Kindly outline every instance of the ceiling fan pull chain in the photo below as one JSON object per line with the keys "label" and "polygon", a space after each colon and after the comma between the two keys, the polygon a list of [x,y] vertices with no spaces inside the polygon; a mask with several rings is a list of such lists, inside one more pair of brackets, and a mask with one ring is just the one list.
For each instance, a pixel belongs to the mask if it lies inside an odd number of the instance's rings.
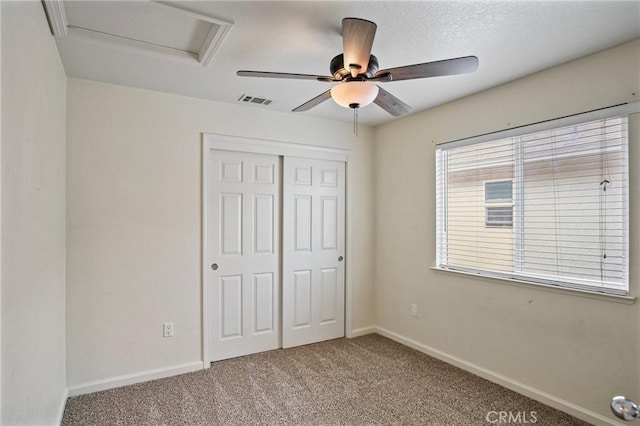
{"label": "ceiling fan pull chain", "polygon": [[355,107],[353,108],[354,114],[354,133],[358,138],[358,109],[360,108]]}
{"label": "ceiling fan pull chain", "polygon": [[353,110],[353,119],[354,125],[353,130],[355,135],[357,136],[357,110],[355,107]]}

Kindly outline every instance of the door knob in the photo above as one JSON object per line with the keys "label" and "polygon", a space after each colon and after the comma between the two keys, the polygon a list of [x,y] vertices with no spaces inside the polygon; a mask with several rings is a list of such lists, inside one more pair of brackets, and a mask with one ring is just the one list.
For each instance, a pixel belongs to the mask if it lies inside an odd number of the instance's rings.
{"label": "door knob", "polygon": [[218,269],[218,265],[217,263],[213,263],[211,266],[211,269],[215,271],[216,270]]}
{"label": "door knob", "polygon": [[342,262],[343,260],[343,256],[339,256],[338,259],[339,262]]}
{"label": "door knob", "polygon": [[619,418],[623,420],[628,421],[634,420],[640,418],[640,408],[632,401],[623,396],[617,396],[612,399],[611,404],[611,409],[613,413]]}

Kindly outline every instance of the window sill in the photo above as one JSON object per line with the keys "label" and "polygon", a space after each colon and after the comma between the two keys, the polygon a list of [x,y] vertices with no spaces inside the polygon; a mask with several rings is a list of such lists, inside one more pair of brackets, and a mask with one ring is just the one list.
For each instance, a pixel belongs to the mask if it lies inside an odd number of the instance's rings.
{"label": "window sill", "polygon": [[502,284],[514,285],[527,288],[564,294],[574,296],[582,297],[632,305],[635,303],[637,297],[625,295],[616,295],[578,289],[567,288],[563,288],[551,285],[536,283],[520,280],[496,277],[490,277],[479,274],[461,271],[452,270],[435,267],[430,267],[431,270],[440,273],[466,276]]}

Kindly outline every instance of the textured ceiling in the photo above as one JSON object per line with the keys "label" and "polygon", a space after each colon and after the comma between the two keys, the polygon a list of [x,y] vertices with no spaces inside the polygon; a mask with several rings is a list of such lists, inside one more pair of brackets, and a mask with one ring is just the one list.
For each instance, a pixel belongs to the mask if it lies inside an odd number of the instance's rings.
{"label": "textured ceiling", "polygon": [[[197,62],[132,47],[127,48],[96,39],[69,36],[56,39],[67,74],[72,77],[101,81],[236,104],[241,95],[246,94],[273,99],[271,104],[250,107],[287,112],[330,88],[330,84],[312,81],[241,78],[234,73],[241,69],[329,75],[329,60],[342,51],[341,20],[345,17],[358,17],[376,22],[378,26],[372,52],[379,58],[380,69],[469,55],[478,56],[480,63],[478,70],[472,74],[385,83],[384,88],[412,107],[412,112],[423,110],[640,37],[640,1],[415,1],[335,1],[280,2],[264,1],[198,1],[194,2],[169,2],[175,6],[234,23],[207,68]],[[351,122],[353,113],[329,100],[309,111],[295,114]],[[378,125],[394,119],[375,104],[360,110],[360,123]],[[124,17],[127,13],[127,2],[119,2]]]}

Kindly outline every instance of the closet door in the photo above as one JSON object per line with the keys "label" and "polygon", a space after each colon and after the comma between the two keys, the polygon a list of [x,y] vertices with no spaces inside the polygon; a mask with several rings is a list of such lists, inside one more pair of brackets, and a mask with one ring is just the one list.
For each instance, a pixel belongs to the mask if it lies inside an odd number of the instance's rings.
{"label": "closet door", "polygon": [[280,192],[280,157],[274,156],[216,150],[210,150],[208,159],[210,167],[208,187],[208,255],[209,259],[208,280],[210,337],[209,341],[210,359],[214,361],[279,348],[280,344]]}
{"label": "closet door", "polygon": [[344,336],[345,264],[345,162],[284,157],[283,170],[283,281],[282,342],[284,348],[337,338]]}

